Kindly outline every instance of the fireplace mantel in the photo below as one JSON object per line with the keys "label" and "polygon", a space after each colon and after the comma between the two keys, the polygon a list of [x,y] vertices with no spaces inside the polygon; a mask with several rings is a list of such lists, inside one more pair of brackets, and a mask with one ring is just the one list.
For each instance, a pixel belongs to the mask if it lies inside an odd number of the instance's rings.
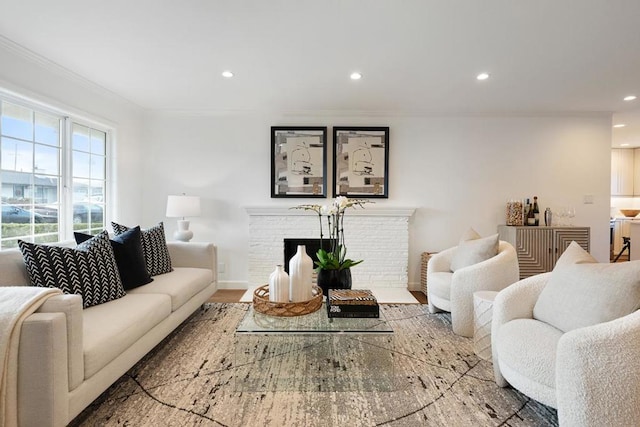
{"label": "fireplace mantel", "polygon": [[[364,208],[352,208],[347,210],[346,216],[379,216],[402,217],[410,218],[414,214],[415,210],[414,208],[381,208],[368,206]],[[278,207],[246,207],[245,209],[250,216],[289,216],[312,215],[317,215],[315,212],[301,209],[297,209]]]}

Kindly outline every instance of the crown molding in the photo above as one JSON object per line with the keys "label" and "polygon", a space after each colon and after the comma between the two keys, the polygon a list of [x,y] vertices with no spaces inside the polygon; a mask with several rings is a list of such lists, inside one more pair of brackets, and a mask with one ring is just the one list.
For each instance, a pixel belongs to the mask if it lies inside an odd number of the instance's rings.
{"label": "crown molding", "polygon": [[98,93],[113,100],[125,103],[137,109],[145,110],[145,108],[126,98],[108,89],[65,67],[9,39],[4,36],[0,35],[0,46],[10,52],[26,60],[39,66],[48,71],[59,75],[83,87]]}
{"label": "crown molding", "polygon": [[149,115],[170,116],[199,117],[234,116],[277,116],[282,118],[301,119],[312,117],[325,119],[338,117],[343,118],[368,119],[411,118],[440,118],[444,119],[451,118],[555,118],[559,117],[572,118],[589,118],[610,117],[613,113],[609,111],[552,111],[548,112],[532,111],[504,111],[482,112],[448,111],[385,111],[363,110],[300,110],[296,111],[264,108],[240,109],[195,109],[149,108],[145,110]]}

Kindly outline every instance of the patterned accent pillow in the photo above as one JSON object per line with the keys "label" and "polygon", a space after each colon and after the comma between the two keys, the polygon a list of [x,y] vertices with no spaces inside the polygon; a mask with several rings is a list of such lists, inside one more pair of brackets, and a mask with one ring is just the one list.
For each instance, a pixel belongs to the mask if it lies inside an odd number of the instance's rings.
{"label": "patterned accent pillow", "polygon": [[75,248],[60,247],[31,243],[20,240],[18,242],[31,281],[34,286],[58,288],[68,294],[80,294],[85,308],[120,298],[126,295],[118,271],[113,251],[106,230]]}
{"label": "patterned accent pillow", "polygon": [[[147,271],[141,241],[141,232],[140,227],[135,227],[118,236],[114,236],[110,241],[112,247],[122,283],[125,291],[147,284],[153,281]],[[84,233],[74,232],[75,239],[78,244],[82,243],[94,237]]]}
{"label": "patterned accent pillow", "polygon": [[[163,223],[161,222],[157,225],[145,230],[141,230],[141,239],[144,257],[147,270],[150,276],[155,276],[173,271],[170,255],[167,247]],[[115,234],[119,235],[124,233],[131,228],[111,221]]]}

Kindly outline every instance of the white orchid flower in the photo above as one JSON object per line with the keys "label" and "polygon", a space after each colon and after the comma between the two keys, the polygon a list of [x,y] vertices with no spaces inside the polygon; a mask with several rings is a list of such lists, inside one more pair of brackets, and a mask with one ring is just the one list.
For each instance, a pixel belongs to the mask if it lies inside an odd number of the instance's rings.
{"label": "white orchid flower", "polygon": [[349,197],[342,196],[338,196],[335,200],[335,205],[339,210],[343,210],[348,207],[350,206],[350,202],[348,198]]}
{"label": "white orchid flower", "polygon": [[320,228],[320,237],[321,243],[325,237],[323,230],[323,221],[326,221],[326,225],[328,229],[329,249],[319,249],[318,254],[319,261],[316,263],[318,270],[323,270],[348,269],[363,262],[360,260],[356,261],[346,258],[347,249],[344,240],[343,219],[347,208],[354,207],[363,208],[364,204],[373,202],[361,199],[350,199],[344,196],[337,196],[334,201],[327,205],[304,204],[293,207],[290,209],[297,209],[310,210],[318,213],[318,217]]}
{"label": "white orchid flower", "polygon": [[334,215],[337,211],[335,206],[322,205],[320,209],[320,214],[325,216]]}

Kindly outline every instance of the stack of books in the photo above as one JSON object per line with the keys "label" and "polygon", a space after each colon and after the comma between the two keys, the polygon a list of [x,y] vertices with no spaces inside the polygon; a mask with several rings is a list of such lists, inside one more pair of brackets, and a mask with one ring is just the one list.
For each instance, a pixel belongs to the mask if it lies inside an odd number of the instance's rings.
{"label": "stack of books", "polygon": [[333,318],[379,318],[379,306],[376,299],[370,290],[358,289],[354,290],[350,289],[329,289],[327,300],[327,304],[328,317]]}

